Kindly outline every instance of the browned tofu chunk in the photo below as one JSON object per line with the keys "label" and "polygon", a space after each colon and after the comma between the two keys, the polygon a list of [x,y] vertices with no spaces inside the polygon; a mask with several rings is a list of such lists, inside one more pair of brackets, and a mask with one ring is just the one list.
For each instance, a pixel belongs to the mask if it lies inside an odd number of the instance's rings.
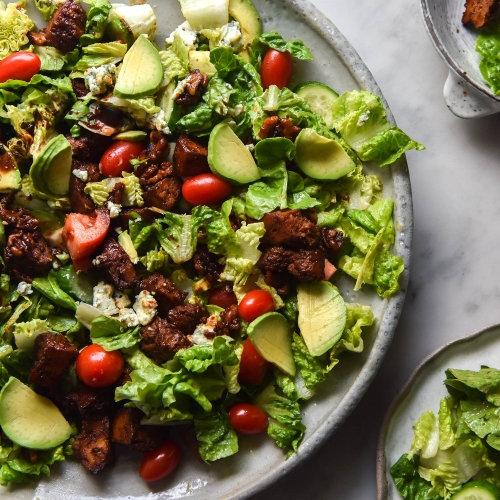
{"label": "browned tofu chunk", "polygon": [[102,470],[105,466],[113,461],[114,455],[111,443],[110,418],[106,416],[98,420],[83,420],[82,425],[82,430],[72,445],[75,456],[82,464],[86,469],[95,474]]}
{"label": "browned tofu chunk", "polygon": [[[96,207],[89,195],[85,194],[84,190],[86,183],[72,173],[70,176],[69,190],[69,194],[72,210],[74,212],[85,214],[90,214],[94,212]],[[87,172],[87,182],[96,182],[100,181],[102,177],[97,164],[95,163],[84,162],[73,159],[71,171],[77,170]]]}
{"label": "browned tofu chunk", "polygon": [[114,388],[94,388],[81,384],[74,390],[65,396],[65,406],[70,414],[75,414],[84,420],[99,418],[109,414],[112,409],[114,401]]}
{"label": "browned tofu chunk", "polygon": [[317,248],[320,244],[321,238],[320,229],[312,222],[307,218],[301,214],[299,210],[291,210],[281,211],[280,210],[264,215],[262,221],[265,226],[266,232],[261,241],[263,245],[282,246],[300,249],[310,249]]}
{"label": "browned tofu chunk", "polygon": [[189,177],[208,172],[210,172],[210,168],[208,162],[208,151],[207,147],[191,139],[186,135],[181,135],[176,144],[174,152],[173,160],[177,175],[184,177]]}
{"label": "browned tofu chunk", "polygon": [[462,24],[472,26],[475,28],[480,28],[496,18],[498,14],[499,0],[466,0],[465,9],[462,19]]}
{"label": "browned tofu chunk", "polygon": [[159,446],[166,438],[166,428],[159,426],[140,425],[140,423],[145,414],[137,408],[130,408],[122,407],[117,412],[114,418],[112,426],[112,442],[130,446],[140,451],[145,452],[153,449]]}
{"label": "browned tofu chunk", "polygon": [[166,318],[169,311],[175,307],[183,304],[188,294],[176,288],[173,282],[159,273],[154,273],[142,280],[139,287],[140,290],[144,290],[153,293],[158,305],[158,315],[162,317]]}
{"label": "browned tofu chunk", "polygon": [[202,323],[205,323],[209,315],[208,311],[203,306],[191,304],[178,306],[169,311],[167,317],[170,323],[177,327],[184,335],[192,334],[197,326]]}
{"label": "browned tofu chunk", "polygon": [[51,389],[56,389],[60,386],[62,374],[75,362],[78,355],[78,351],[75,345],[68,341],[66,337],[62,335],[57,335],[47,332],[39,335],[35,341],[35,361],[32,368],[29,373],[28,379],[30,383]]}
{"label": "browned tofu chunk", "polygon": [[216,285],[223,270],[224,266],[219,263],[220,256],[210,252],[205,245],[199,245],[193,256],[193,262],[195,270],[202,276],[206,278],[212,287]]}

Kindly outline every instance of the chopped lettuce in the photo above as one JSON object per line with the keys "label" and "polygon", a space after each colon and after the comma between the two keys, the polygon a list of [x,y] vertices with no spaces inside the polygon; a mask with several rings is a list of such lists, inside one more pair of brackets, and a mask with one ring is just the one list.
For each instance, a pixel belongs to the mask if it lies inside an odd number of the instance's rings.
{"label": "chopped lettuce", "polygon": [[293,358],[307,389],[314,391],[320,383],[324,382],[326,375],[326,370],[319,360],[311,355],[302,337],[294,332],[292,346]]}
{"label": "chopped lettuce", "polygon": [[79,60],[74,69],[77,71],[84,71],[89,68],[94,67],[98,67],[107,64],[118,64],[124,57],[127,50],[127,45],[119,42],[109,42],[107,43],[94,43],[83,48],[83,57]]}
{"label": "chopped lettuce", "polygon": [[84,46],[99,42],[103,39],[105,27],[108,20],[108,16],[112,7],[109,0],[82,0],[87,4],[91,6],[87,13],[87,19],[85,33],[80,38],[80,44]]}
{"label": "chopped lettuce", "polygon": [[500,93],[500,23],[497,21],[487,26],[481,30],[476,43],[476,51],[480,54],[481,58],[479,67],[482,75],[496,95]]}
{"label": "chopped lettuce", "polygon": [[121,322],[116,319],[104,316],[99,316],[92,321],[90,329],[90,338],[92,342],[101,346],[107,351],[110,351],[132,347],[139,343],[142,338],[140,332],[140,327],[130,328],[125,327]]}
{"label": "chopped lettuce", "polygon": [[26,0],[19,0],[21,1],[8,3],[0,1],[0,61],[12,53],[19,51],[25,45],[29,43],[27,33],[35,27],[34,22],[30,19],[25,10],[26,4]]}
{"label": "chopped lettuce", "polygon": [[64,4],[66,0],[35,0],[35,4],[37,8],[41,13],[46,21],[49,21],[58,8]]}

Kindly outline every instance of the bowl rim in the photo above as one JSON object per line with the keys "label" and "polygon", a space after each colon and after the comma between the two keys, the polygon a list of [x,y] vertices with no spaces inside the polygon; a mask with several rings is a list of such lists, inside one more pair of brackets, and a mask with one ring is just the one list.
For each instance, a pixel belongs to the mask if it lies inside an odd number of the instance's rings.
{"label": "bowl rim", "polygon": [[475,332],[446,343],[428,355],[419,363],[395,396],[390,405],[384,417],[380,431],[377,445],[376,468],[377,500],[387,500],[388,494],[387,466],[386,461],[385,447],[390,423],[395,412],[409,394],[422,373],[430,363],[440,356],[445,351],[452,346],[473,341],[484,334],[500,328],[500,322],[481,329]]}
{"label": "bowl rim", "polygon": [[497,102],[500,102],[500,96],[493,93],[485,83],[482,84],[471,78],[468,73],[462,70],[451,56],[441,41],[441,40],[435,27],[432,16],[429,9],[428,0],[421,0],[422,12],[426,29],[437,51],[445,61],[450,69],[474,88],[486,96]]}

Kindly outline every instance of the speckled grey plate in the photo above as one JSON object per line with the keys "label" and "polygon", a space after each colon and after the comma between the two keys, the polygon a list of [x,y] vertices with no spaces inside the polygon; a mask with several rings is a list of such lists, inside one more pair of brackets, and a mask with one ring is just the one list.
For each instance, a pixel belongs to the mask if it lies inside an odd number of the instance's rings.
{"label": "speckled grey plate", "polygon": [[495,325],[445,345],[429,356],[418,366],[395,398],[385,417],[379,439],[377,455],[377,476],[378,500],[401,500],[402,496],[398,492],[390,475],[389,469],[402,455],[410,450],[413,437],[413,430],[412,426],[425,411],[431,410],[437,413],[440,400],[448,394],[443,382],[445,378],[445,369],[452,368],[472,370],[478,371],[483,364],[494,368],[500,368],[500,325]]}
{"label": "speckled grey plate", "polygon": [[[119,499],[144,498],[160,500],[190,497],[197,500],[243,499],[251,497],[281,479],[308,459],[348,416],[359,401],[374,377],[390,343],[402,309],[408,278],[412,232],[412,206],[409,176],[406,161],[402,159],[390,168],[367,165],[367,170],[381,176],[384,183],[384,194],[395,199],[395,222],[398,230],[394,251],[405,259],[406,270],[401,278],[401,291],[389,300],[381,300],[370,291],[353,292],[354,280],[344,277],[336,282],[347,301],[372,305],[377,319],[376,326],[365,334],[365,351],[361,354],[343,353],[340,363],[318,393],[304,409],[303,415],[307,431],[298,453],[286,461],[284,453],[266,436],[240,438],[240,453],[233,457],[208,465],[196,461],[187,449],[179,468],[165,480],[149,485],[138,478],[139,453],[128,453],[124,448],[117,448],[117,463],[95,477],[84,471],[79,464],[71,462],[55,467],[51,479],[43,478],[34,491],[33,486],[0,493],[8,499],[73,500],[110,498]],[[294,85],[302,81],[315,80],[324,82],[340,92],[353,89],[368,89],[379,95],[380,91],[372,76],[352,47],[332,23],[306,0],[254,0],[263,18],[265,29],[276,29],[286,38],[301,38],[312,50],[316,61],[296,64]],[[156,5],[161,36],[156,40],[160,43],[183,20],[176,0],[150,0],[151,5]]]}
{"label": "speckled grey plate", "polygon": [[475,48],[478,34],[478,30],[464,27],[461,21],[464,8],[465,0],[421,0],[424,19],[427,30],[436,48],[451,69],[444,88],[444,98],[451,111],[456,115],[463,118],[475,118],[500,112],[500,96],[495,95],[482,77],[479,68],[480,57]]}

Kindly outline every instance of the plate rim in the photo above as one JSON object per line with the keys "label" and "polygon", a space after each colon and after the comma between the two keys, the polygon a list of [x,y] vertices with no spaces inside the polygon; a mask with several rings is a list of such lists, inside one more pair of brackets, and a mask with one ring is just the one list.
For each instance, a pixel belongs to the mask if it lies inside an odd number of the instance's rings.
{"label": "plate rim", "polygon": [[388,485],[386,457],[385,448],[389,426],[394,415],[397,410],[411,391],[413,387],[426,367],[451,347],[457,345],[470,342],[475,340],[482,335],[496,329],[500,329],[500,322],[486,327],[467,335],[446,343],[425,357],[416,367],[393,399],[384,417],[380,431],[377,445],[376,466],[377,500],[387,500],[388,492]]}

